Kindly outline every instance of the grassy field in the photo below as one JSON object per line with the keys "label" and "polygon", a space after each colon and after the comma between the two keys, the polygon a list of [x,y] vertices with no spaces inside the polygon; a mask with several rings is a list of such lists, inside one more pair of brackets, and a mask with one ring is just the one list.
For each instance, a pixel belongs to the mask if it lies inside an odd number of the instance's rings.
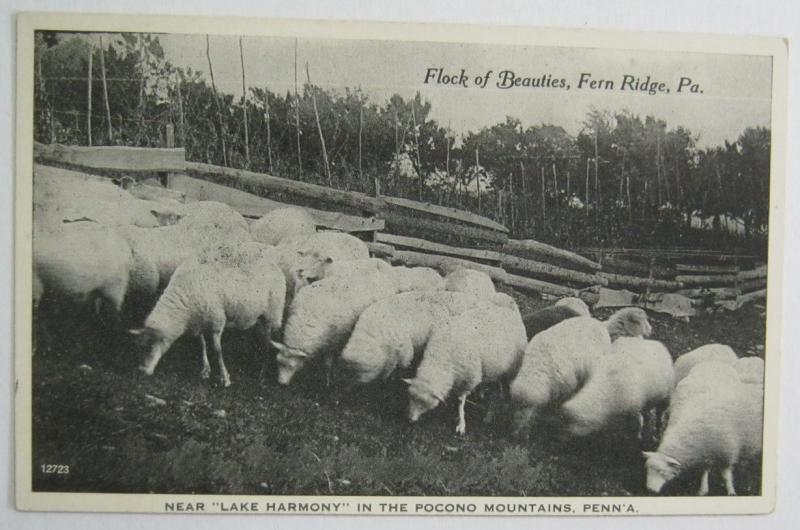
{"label": "grassy field", "polygon": [[[456,405],[442,406],[413,426],[404,419],[406,401],[403,383],[396,382],[353,389],[324,390],[317,370],[305,370],[290,387],[279,387],[271,373],[261,376],[262,356],[250,335],[229,332],[223,341],[233,385],[226,390],[200,378],[199,345],[191,340],[179,340],[150,379],[133,370],[137,359],[126,339],[85,329],[87,325],[70,325],[71,335],[52,342],[33,357],[33,489],[42,491],[199,493],[400,495],[617,496],[645,494],[641,448],[627,436],[608,434],[580,443],[563,444],[541,428],[526,445],[511,441],[503,424],[489,426],[480,421],[487,402],[474,395],[467,409],[467,436],[455,435]],[[734,313],[703,314],[686,323],[651,314],[655,338],[664,342],[675,356],[708,342],[727,342],[741,355],[764,355],[765,321],[763,308],[749,305]],[[736,472],[738,494],[757,494],[760,487],[760,468],[752,465]],[[668,494],[687,494],[695,488],[691,477],[671,487]],[[69,465],[69,474],[44,474],[42,464]],[[541,303],[513,292],[524,312]],[[712,481],[712,494],[721,494],[720,485]]]}

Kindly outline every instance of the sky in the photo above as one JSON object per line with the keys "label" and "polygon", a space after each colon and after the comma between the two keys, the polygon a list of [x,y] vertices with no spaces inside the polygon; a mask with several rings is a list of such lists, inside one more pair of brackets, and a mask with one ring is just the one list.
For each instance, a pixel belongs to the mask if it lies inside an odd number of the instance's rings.
{"label": "sky", "polygon": [[[525,126],[547,123],[563,126],[570,134],[577,134],[587,112],[592,108],[620,111],[625,110],[641,116],[652,115],[665,120],[671,128],[681,124],[699,136],[699,146],[705,147],[736,139],[747,126],[770,126],[771,80],[771,59],[755,56],[552,47],[386,41],[299,39],[297,43],[298,81],[302,87],[307,62],[313,84],[342,91],[347,87],[360,87],[373,102],[381,104],[394,93],[410,98],[418,91],[433,105],[430,117],[459,134],[501,122],[509,115],[519,118]],[[266,87],[277,94],[293,89],[295,38],[243,37],[243,49],[248,86]],[[210,52],[218,90],[241,95],[242,74],[237,36],[210,36]],[[174,64],[208,72],[205,35],[159,35],[166,57]],[[499,71],[513,70],[515,77],[564,79],[570,89],[518,87],[504,90],[496,86]],[[653,95],[620,87],[624,75],[665,83],[670,92]],[[468,87],[424,82],[430,68],[441,68],[445,74],[466,74]],[[611,90],[590,89],[587,82],[579,88],[581,74],[589,74],[592,80],[609,80],[615,85]],[[681,77],[690,78],[697,87],[693,94],[688,86],[680,93],[676,92]],[[477,88],[474,79],[492,70],[487,87]]]}

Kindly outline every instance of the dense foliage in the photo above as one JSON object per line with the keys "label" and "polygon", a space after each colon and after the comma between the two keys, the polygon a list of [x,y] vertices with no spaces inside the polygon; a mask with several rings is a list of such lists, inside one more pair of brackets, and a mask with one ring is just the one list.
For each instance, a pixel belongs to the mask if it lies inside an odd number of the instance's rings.
{"label": "dense foliage", "polygon": [[[91,139],[94,145],[166,146],[166,124],[174,124],[177,145],[185,147],[189,160],[249,169],[350,190],[409,197],[474,211],[505,223],[516,237],[532,237],[564,246],[687,246],[717,248],[762,247],[768,219],[770,130],[762,127],[746,128],[735,141],[700,150],[696,135],[682,126],[671,126],[657,117],[594,110],[588,113],[576,138],[554,124],[527,125],[510,115],[504,122],[459,135],[430,118],[431,105],[418,94],[411,100],[395,95],[385,102],[373,102],[359,89],[327,90],[306,82],[282,95],[263,87],[249,87],[246,100],[247,146],[245,142],[245,101],[242,95],[217,94],[206,74],[169,63],[156,35],[124,34],[99,36],[40,33],[36,35],[35,134],[37,141],[85,145],[88,141],[87,107],[88,63],[92,53]],[[691,230],[691,217],[713,218],[713,230]],[[719,227],[726,220],[739,224],[739,234],[730,234]],[[105,69],[108,102],[104,95],[101,62]]]}

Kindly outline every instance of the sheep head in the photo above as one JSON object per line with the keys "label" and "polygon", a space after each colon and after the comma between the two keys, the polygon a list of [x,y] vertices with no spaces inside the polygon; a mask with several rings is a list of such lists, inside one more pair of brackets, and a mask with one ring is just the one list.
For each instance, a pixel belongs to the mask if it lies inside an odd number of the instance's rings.
{"label": "sheep head", "polygon": [[628,307],[620,310],[612,315],[607,324],[609,332],[613,339],[620,336],[639,337],[647,337],[651,335],[652,329],[646,313],[643,309],[636,307]]}
{"label": "sheep head", "polygon": [[136,350],[146,352],[138,369],[148,376],[153,374],[156,367],[162,356],[167,350],[169,346],[164,335],[157,330],[152,328],[128,329],[128,333],[136,337]]}
{"label": "sheep head", "polygon": [[408,379],[402,380],[409,384],[409,402],[408,417],[409,421],[413,423],[418,421],[423,414],[433,409],[445,400],[428,386],[417,379],[412,380]]}
{"label": "sheep head", "polygon": [[310,356],[305,352],[296,348],[292,348],[282,343],[275,341],[271,341],[272,346],[277,350],[277,354],[276,358],[278,366],[278,382],[282,385],[288,385],[293,377],[300,369],[304,367]]}
{"label": "sheep head", "polygon": [[643,451],[642,454],[645,459],[646,481],[647,488],[650,492],[659,493],[667,482],[673,479],[680,473],[682,466],[678,460],[662,453],[656,452],[649,452]]}

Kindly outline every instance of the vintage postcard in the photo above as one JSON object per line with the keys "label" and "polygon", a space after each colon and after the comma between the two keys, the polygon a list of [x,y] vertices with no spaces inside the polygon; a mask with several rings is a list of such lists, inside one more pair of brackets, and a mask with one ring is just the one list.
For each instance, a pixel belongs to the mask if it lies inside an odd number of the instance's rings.
{"label": "vintage postcard", "polygon": [[781,39],[422,24],[29,13],[18,16],[16,211],[16,504],[20,510],[276,514],[589,515],[769,513],[775,502],[786,132],[787,43]]}

